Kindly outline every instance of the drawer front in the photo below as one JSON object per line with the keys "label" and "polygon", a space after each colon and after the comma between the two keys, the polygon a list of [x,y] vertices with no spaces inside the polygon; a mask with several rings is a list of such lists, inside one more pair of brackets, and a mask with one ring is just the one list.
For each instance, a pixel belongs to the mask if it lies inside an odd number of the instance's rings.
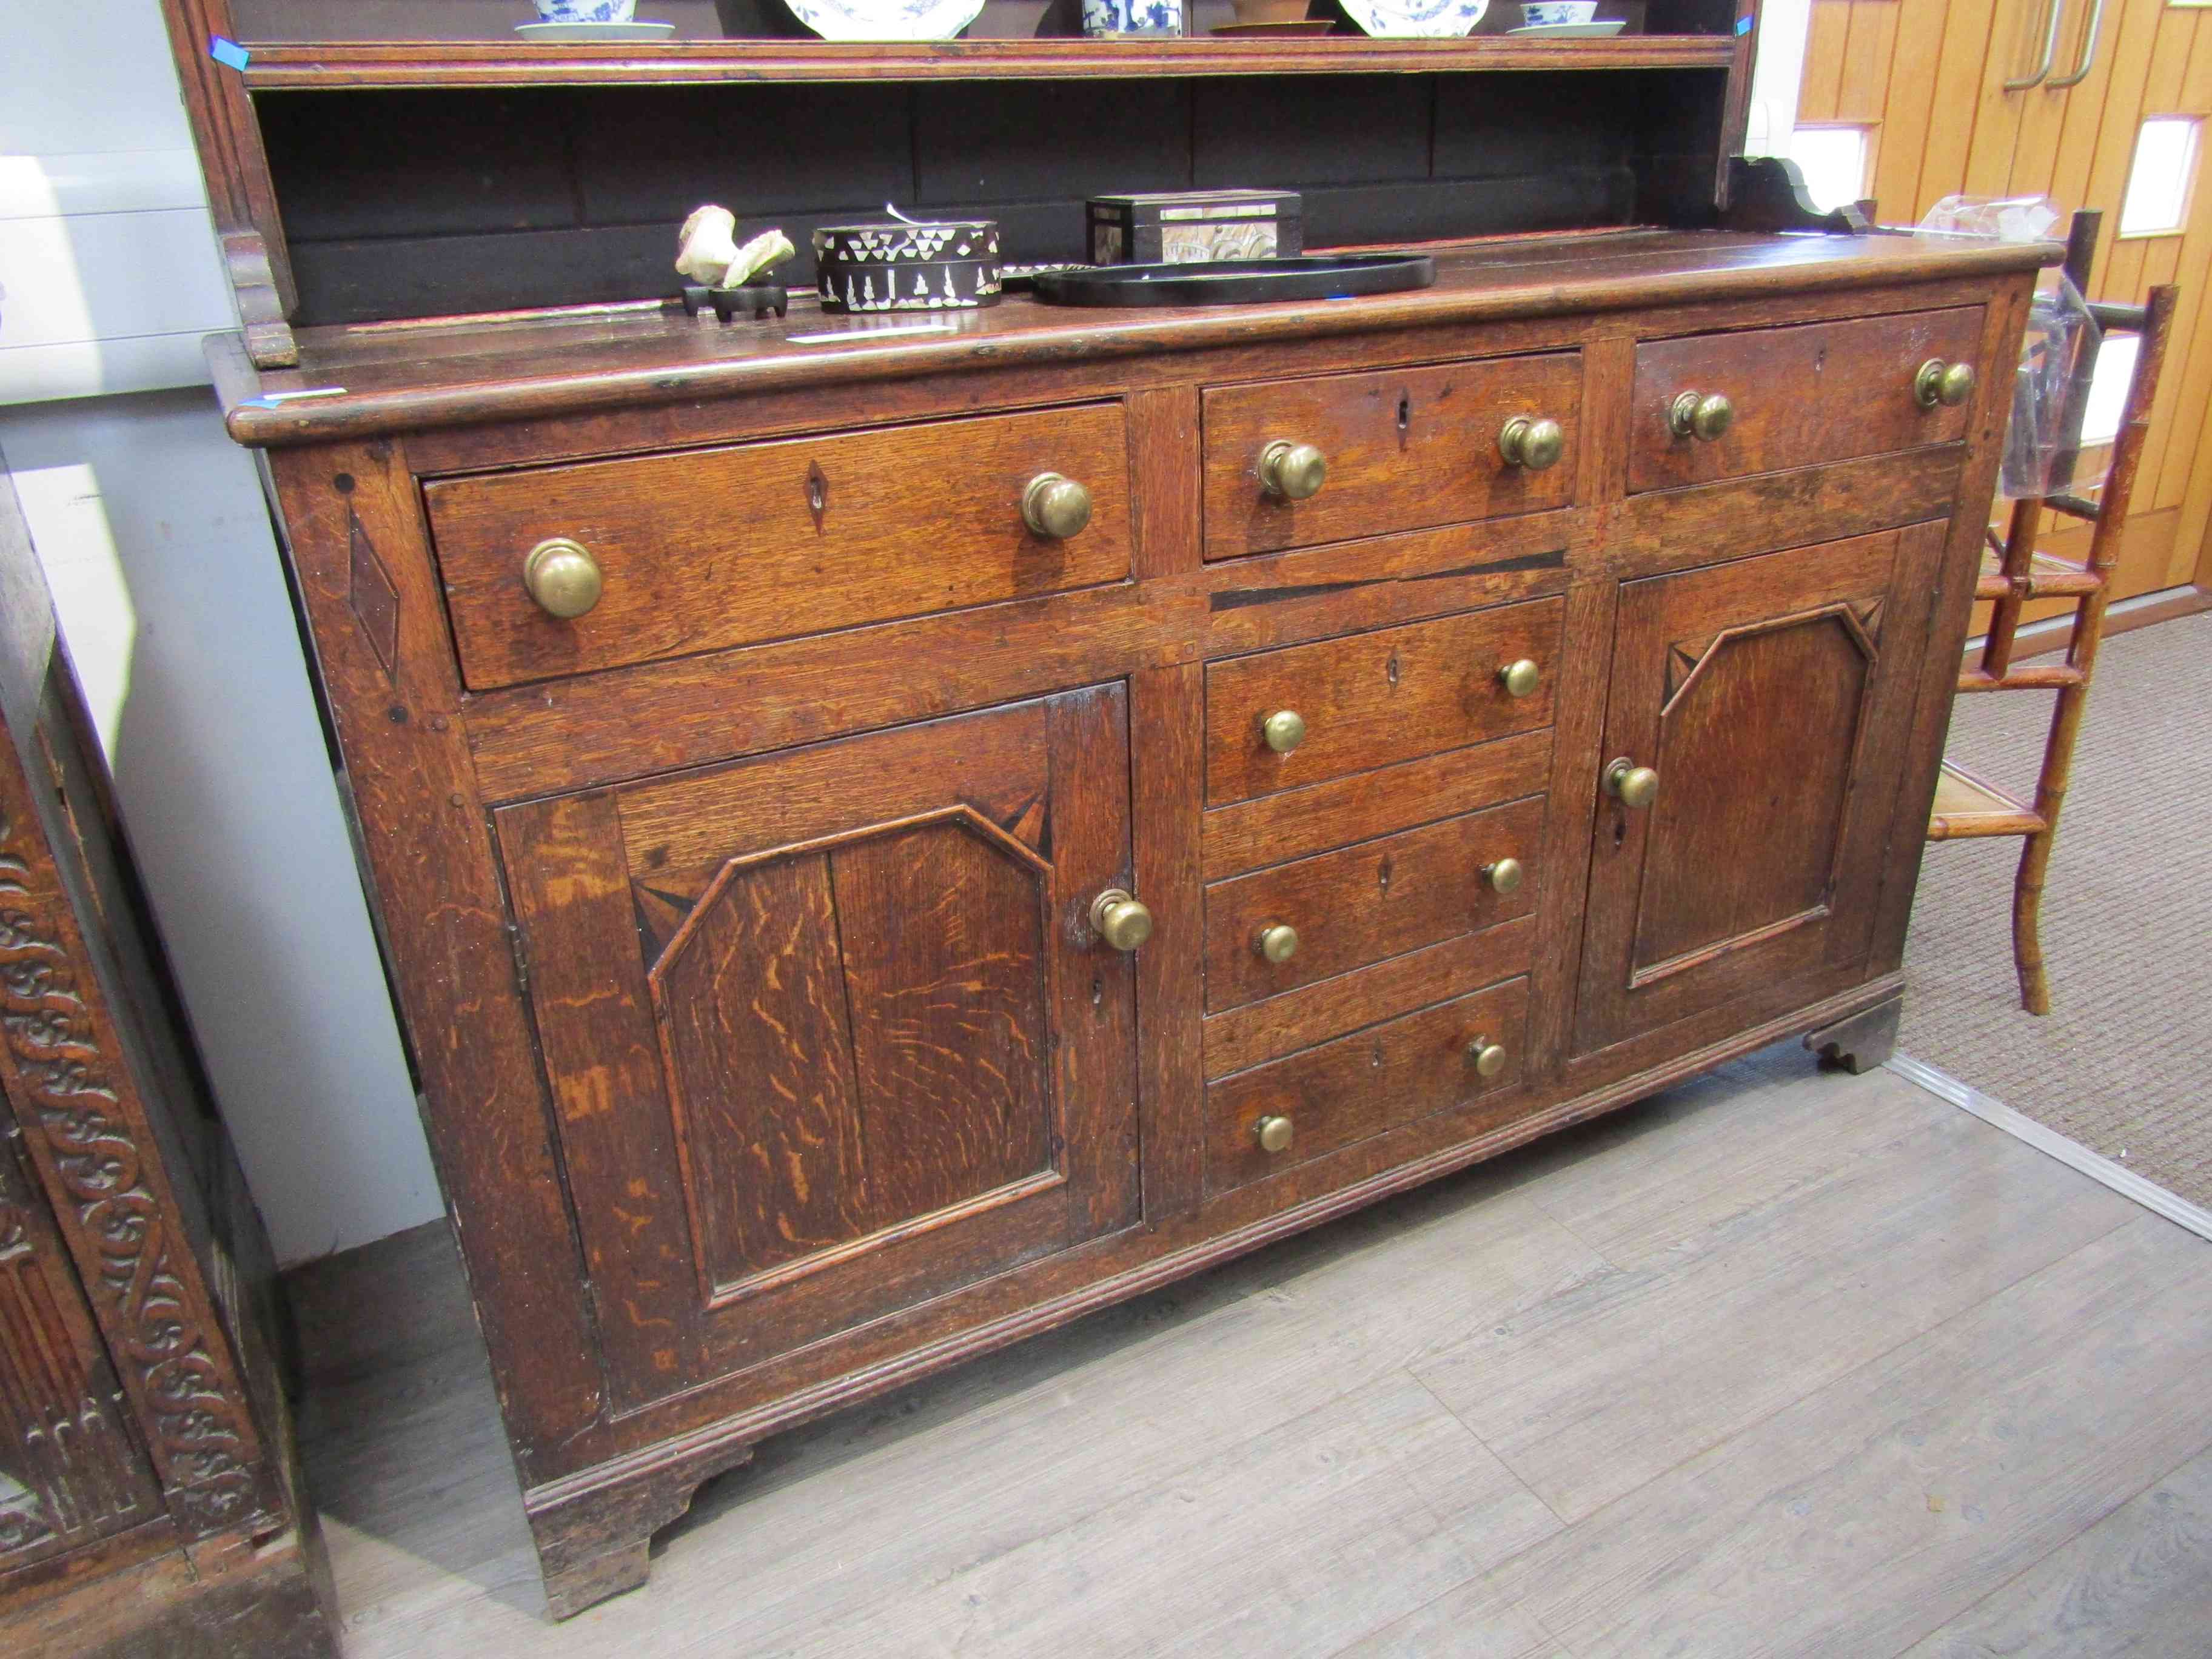
{"label": "drawer front", "polygon": [[[1528,981],[1519,978],[1223,1079],[1207,1090],[1209,1189],[1219,1192],[1422,1117],[1511,1091],[1521,1078]],[[1469,1049],[1478,1038],[1504,1047],[1504,1061],[1494,1076],[1484,1077]],[[1271,1153],[1261,1142],[1268,1119],[1286,1120],[1289,1145]]]}
{"label": "drawer front", "polygon": [[[479,689],[1121,580],[1130,572],[1129,466],[1121,406],[1100,404],[434,482],[424,489],[465,683]],[[601,570],[601,597],[584,615],[562,620],[537,605],[522,580],[526,556],[551,537],[580,543]],[[1032,532],[1022,514],[1025,486],[1048,471],[1077,480],[1091,495],[1089,524],[1063,541]]]}
{"label": "drawer front", "polygon": [[1536,856],[1544,820],[1544,801],[1533,799],[1450,818],[1217,884],[1206,892],[1206,1006],[1214,1013],[1292,989],[1524,914],[1534,905]]}
{"label": "drawer front", "polygon": [[[1205,557],[1211,560],[1567,506],[1574,499],[1582,380],[1580,354],[1569,352],[1207,390],[1205,395]],[[1314,446],[1326,459],[1327,477],[1317,494],[1295,501],[1269,492],[1261,479],[1263,453],[1274,442]],[[1556,463],[1536,471],[1506,461],[1498,442],[1506,422],[1517,417],[1557,422],[1565,446]]]}
{"label": "drawer front", "polygon": [[[1206,670],[1206,801],[1212,807],[1551,725],[1565,602],[1553,598],[1212,663]],[[1279,750],[1267,741],[1270,715],[1295,713],[1304,731],[1293,747]],[[1500,671],[1523,660],[1536,664],[1536,684],[1522,696],[1510,691]]]}
{"label": "drawer front", "polygon": [[[1968,307],[1652,342],[1638,347],[1628,489],[1634,493],[1959,441],[1966,434],[1967,404],[1923,406],[1914,390],[1919,370],[1929,361],[1971,364],[1978,376],[1986,370],[1975,358],[1983,313]],[[1691,393],[1728,398],[1733,418],[1717,438],[1679,435],[1669,418],[1678,400]]]}

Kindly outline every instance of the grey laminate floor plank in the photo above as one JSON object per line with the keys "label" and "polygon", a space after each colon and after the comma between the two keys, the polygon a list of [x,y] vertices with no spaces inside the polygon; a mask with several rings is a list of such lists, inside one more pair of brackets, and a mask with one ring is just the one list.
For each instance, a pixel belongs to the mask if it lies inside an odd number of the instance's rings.
{"label": "grey laminate floor plank", "polygon": [[2212,1652],[2212,1451],[2203,1452],[1911,1648],[1907,1659],[2118,1659],[2121,1656],[2176,1659]]}
{"label": "grey laminate floor plank", "polygon": [[2212,1247],[2162,1220],[2143,1216],[1655,1480],[1507,1565],[1491,1589],[1524,1605],[1580,1659],[1654,1659],[1654,1656],[1834,1655],[1859,1659],[1898,1653],[2106,1516],[2212,1437],[2212,1395],[2201,1384],[2212,1364]]}
{"label": "grey laminate floor plank", "polygon": [[[1723,1223],[1680,1258],[1659,1256],[1641,1269],[1589,1279],[1414,1366],[1417,1374],[1565,1519],[1572,1522],[1866,1362],[2142,1213],[2136,1206],[2015,1140],[1984,1133],[1976,1120],[1957,1112],[1844,1162],[1827,1182],[1790,1188],[1775,1203]],[[1920,1092],[1891,1076],[1866,1095],[1875,1109]]]}
{"label": "grey laminate floor plank", "polygon": [[[1524,1201],[1476,1176],[1474,1203],[1435,1189],[1380,1207],[1336,1229],[971,1365],[879,1406],[763,1445],[758,1470],[740,1472],[710,1487],[655,1561],[654,1594],[713,1640],[743,1633],[750,1652],[821,1619],[825,1601],[848,1608],[889,1601],[1057,1532],[1382,1376],[1465,1331],[1468,1321],[1503,1319],[1607,1267],[1592,1252]],[[533,1626],[527,1585],[457,1612],[443,1593],[402,1590],[361,1613],[359,1653],[405,1653],[427,1629],[482,1643]],[[590,1652],[623,1621],[625,1602],[590,1610],[555,1632],[547,1655]],[[481,1572],[495,1583],[527,1571],[526,1538],[505,1536]],[[742,1551],[746,1590],[742,1600],[728,1595],[729,1556]],[[362,1540],[363,1565],[380,1569],[385,1559]]]}
{"label": "grey laminate floor plank", "polygon": [[[1062,1529],[851,1617],[830,1616],[771,1651],[809,1659],[1073,1654],[1100,1659],[1145,1655],[1263,1653],[1278,1659],[1328,1656],[1559,1529],[1559,1521],[1417,1382],[1398,1370]],[[670,1648],[672,1656],[723,1651],[712,1639]]]}
{"label": "grey laminate floor plank", "polygon": [[[443,1241],[399,1252],[401,1273],[379,1277],[375,1252],[304,1275],[313,1390],[301,1412],[311,1483],[331,1543],[349,1655],[582,1659],[584,1656],[949,1650],[1048,1654],[1186,1650],[1209,1654],[1458,1654],[1519,1659],[1646,1650],[1613,1633],[1681,1616],[1668,1597],[1724,1540],[1693,1515],[1650,1511],[1683,1547],[1649,1568],[1618,1534],[1619,1519],[1685,1477],[1711,1484],[1714,1454],[1692,1459],[1566,1531],[1470,1429],[1412,1378],[1447,1351],[1595,1294],[1735,1258],[1739,1267],[1705,1280],[1758,1300],[1759,1276],[1740,1264],[1804,1253],[1774,1221],[1808,1205],[1857,1203],[1868,1236],[1883,1237],[1903,1188],[1859,1176],[1936,1124],[1966,1121],[1968,1144],[1942,1155],[1978,1176],[1988,1232],[2021,1249],[2025,1215],[2078,1226],[2102,1190],[2065,1170],[2055,1189],[1986,1169],[2002,1135],[1892,1078],[1814,1078],[1795,1054],[1502,1160],[763,1445],[753,1468],[715,1483],[657,1548],[650,1587],[550,1626],[489,1382]],[[2160,1314],[2132,1347],[2115,1346],[2094,1295],[2076,1298],[2090,1359],[2059,1374],[2012,1439],[1950,1440],[1960,1484],[2002,1483],[2007,1547],[1946,1567],[1936,1599],[1948,1619],[2173,1466],[2178,1453],[2111,1494],[2173,1426],[2135,1395],[2204,1358],[2195,1324],[2166,1316],[2177,1286],[2206,1300],[2197,1257],[2144,1247],[2132,1220],[2119,1302]],[[1877,1406],[1832,1380],[1816,1398],[1865,1445],[2005,1365],[2030,1374],[2072,1341],[2047,1284],[2033,1304],[2044,1344],[1968,1344],[1913,1371],[1925,1401],[1888,1389]],[[1738,1453],[1850,1461],[1799,1404],[1733,1437]],[[2114,1377],[2131,1400],[2112,1421],[2119,1448],[2077,1458],[2048,1446]],[[1556,1583],[1522,1565],[1576,1560],[1569,1542],[1652,1583],[1625,1592],[1608,1567],[1562,1601]],[[1927,1574],[1885,1558],[1853,1591],[1873,1604],[1927,1596]],[[1767,1608],[1760,1572],[1739,1563],[1744,1627],[1802,1628]],[[1898,1351],[1926,1346],[2019,1296],[2019,1285]],[[1820,1224],[1831,1249],[1850,1233],[1840,1208]],[[2110,1241],[2058,1263],[2095,1264]],[[1865,1266],[1845,1249],[1838,1277]]]}

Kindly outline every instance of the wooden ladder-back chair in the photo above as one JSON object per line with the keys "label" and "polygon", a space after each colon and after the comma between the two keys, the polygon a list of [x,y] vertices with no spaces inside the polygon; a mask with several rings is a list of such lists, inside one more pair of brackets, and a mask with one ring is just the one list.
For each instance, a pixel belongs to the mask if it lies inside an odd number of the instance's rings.
{"label": "wooden ladder-back chair", "polygon": [[[2001,835],[2026,838],[2014,887],[2014,947],[2022,1006],[2032,1015],[2050,1012],[2050,992],[2039,933],[2040,902],[2103,629],[2110,586],[2150,418],[2179,288],[2154,287],[2143,306],[2090,302],[2089,311],[2104,333],[2136,333],[2141,342],[2103,485],[2094,501],[2069,491],[2017,499],[2002,542],[1992,530],[1976,598],[1994,601],[1979,664],[1960,672],[1959,691],[2056,690],[2057,697],[2032,806],[1946,758],[1927,832],[1931,842]],[[2052,597],[2072,600],[2074,611],[2064,665],[2013,665],[2016,632],[2027,602]],[[2080,564],[2036,549],[2046,513],[2091,521],[2094,527],[2086,562]],[[2069,226],[2068,275],[2085,291],[2100,214],[2085,210]],[[2078,438],[2095,358],[2090,352],[2070,385],[2066,428]],[[2072,468],[2062,465],[2053,476],[2066,479]]]}

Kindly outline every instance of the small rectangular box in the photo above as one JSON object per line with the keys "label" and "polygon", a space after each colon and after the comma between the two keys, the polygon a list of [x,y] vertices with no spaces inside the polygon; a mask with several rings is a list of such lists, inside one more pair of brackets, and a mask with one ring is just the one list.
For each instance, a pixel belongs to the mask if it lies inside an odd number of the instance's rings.
{"label": "small rectangular box", "polygon": [[1086,206],[1090,258],[1094,264],[1175,263],[1289,257],[1302,252],[1301,198],[1293,191],[1243,189],[1113,195],[1091,198]]}

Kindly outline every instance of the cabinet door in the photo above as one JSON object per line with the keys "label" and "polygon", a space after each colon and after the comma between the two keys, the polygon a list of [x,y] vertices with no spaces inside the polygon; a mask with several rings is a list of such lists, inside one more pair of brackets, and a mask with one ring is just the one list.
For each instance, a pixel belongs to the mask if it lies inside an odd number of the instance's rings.
{"label": "cabinet door", "polygon": [[721,1374],[1136,1220],[1138,1209],[1133,961],[1094,938],[1088,909],[1098,890],[1127,883],[1129,863],[1125,696],[1118,685],[830,743],[661,780],[522,805],[497,814],[533,1007],[618,1408]]}
{"label": "cabinet door", "polygon": [[1656,798],[1639,810],[1606,793],[1596,813],[1576,1048],[1586,1053],[1727,1002],[1740,1004],[1747,1025],[1809,994],[1806,978],[1832,969],[1840,980],[1867,955],[1903,755],[1913,676],[1923,647],[1925,587],[1943,530],[1939,525],[1869,536],[1627,583],[1620,598],[1601,775],[1617,758],[1658,772]]}

